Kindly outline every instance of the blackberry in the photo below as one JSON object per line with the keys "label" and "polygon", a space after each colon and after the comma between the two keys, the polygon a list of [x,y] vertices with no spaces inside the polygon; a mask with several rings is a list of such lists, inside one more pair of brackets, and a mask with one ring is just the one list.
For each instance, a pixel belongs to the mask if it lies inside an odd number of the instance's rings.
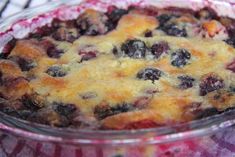
{"label": "blackberry", "polygon": [[160,76],[161,78],[162,73],[161,71],[155,68],[146,68],[138,72],[136,76],[138,79],[149,80],[150,80],[154,83],[155,80],[159,80]]}
{"label": "blackberry", "polygon": [[146,57],[145,56],[145,54],[147,50],[146,44],[142,41],[137,39],[132,39],[134,40],[129,40],[122,44],[121,49],[126,55],[132,58],[138,59]]}
{"label": "blackberry", "polygon": [[117,105],[112,107],[108,105],[99,105],[95,107],[94,112],[95,117],[99,120],[105,119],[107,117],[115,115],[121,113],[128,112],[134,110],[134,108],[132,104],[123,103],[121,104],[117,104]]}
{"label": "blackberry", "polygon": [[38,95],[34,94],[30,95],[26,95],[22,96],[21,101],[26,108],[30,110],[34,111],[38,110],[44,106],[44,102]]}
{"label": "blackberry", "polygon": [[176,51],[171,54],[171,63],[172,65],[178,67],[182,67],[184,66],[189,62],[187,61],[191,58],[191,54],[185,49],[180,49]]}
{"label": "blackberry", "polygon": [[64,51],[60,49],[58,49],[54,46],[52,46],[48,48],[47,51],[47,55],[52,58],[60,58],[63,53],[64,55]]}
{"label": "blackberry", "polygon": [[15,57],[12,57],[8,58],[18,64],[22,71],[28,71],[35,67],[36,67],[36,65],[32,60],[23,58],[21,57],[13,56]]}
{"label": "blackberry", "polygon": [[110,6],[108,13],[105,15],[107,15],[109,20],[108,20],[106,25],[108,26],[109,30],[111,30],[115,28],[116,28],[118,22],[122,16],[128,13],[128,11],[127,10],[118,8],[114,6],[112,6],[111,8]]}
{"label": "blackberry", "polygon": [[67,72],[65,69],[60,66],[52,66],[48,68],[46,72],[47,74],[53,77],[62,77],[66,76]]}
{"label": "blackberry", "polygon": [[229,39],[225,40],[225,42],[235,48],[235,38],[231,37]]}
{"label": "blackberry", "polygon": [[167,25],[166,25],[160,28],[167,34],[167,35],[179,37],[187,37],[187,33],[185,28],[178,28],[180,27],[174,24],[169,24]]}
{"label": "blackberry", "polygon": [[184,76],[179,76],[178,78],[181,82],[179,86],[180,89],[187,89],[193,87],[193,83],[195,80],[195,79],[187,75],[182,75]]}
{"label": "blackberry", "polygon": [[219,89],[224,87],[224,84],[223,79],[218,76],[218,75],[212,73],[210,74],[209,74],[205,76],[204,75],[204,79],[203,77],[199,86],[200,88],[200,96],[204,96],[208,93]]}
{"label": "blackberry", "polygon": [[56,112],[60,115],[62,115],[66,117],[71,116],[77,109],[75,105],[73,104],[67,104],[54,102],[53,104],[53,108],[55,112]]}
{"label": "blackberry", "polygon": [[174,15],[166,14],[162,14],[158,16],[157,19],[159,22],[159,26],[161,27],[165,25],[173,16]]}
{"label": "blackberry", "polygon": [[162,42],[157,43],[153,44],[151,48],[151,52],[154,56],[155,58],[159,58],[162,54],[167,53],[168,49],[169,51],[169,46],[167,42],[162,41]]}
{"label": "blackberry", "polygon": [[144,36],[147,37],[152,37],[153,35],[152,31],[149,30],[145,32]]}

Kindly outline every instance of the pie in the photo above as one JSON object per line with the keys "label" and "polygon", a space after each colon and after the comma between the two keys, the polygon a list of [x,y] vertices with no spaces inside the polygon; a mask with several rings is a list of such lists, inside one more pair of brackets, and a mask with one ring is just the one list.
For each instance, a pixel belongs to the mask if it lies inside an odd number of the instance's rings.
{"label": "pie", "polygon": [[171,8],[171,9],[142,8],[132,7],[124,9],[111,6],[106,13],[90,9],[88,9],[75,19],[64,21],[55,18],[52,23],[37,29],[23,39],[13,39],[5,46],[0,60],[0,108],[1,112],[20,119],[56,127],[99,130],[118,130],[152,128],[177,124],[208,117],[233,109],[235,101],[235,21],[226,17],[218,17],[212,10],[204,9],[196,12],[189,10]]}

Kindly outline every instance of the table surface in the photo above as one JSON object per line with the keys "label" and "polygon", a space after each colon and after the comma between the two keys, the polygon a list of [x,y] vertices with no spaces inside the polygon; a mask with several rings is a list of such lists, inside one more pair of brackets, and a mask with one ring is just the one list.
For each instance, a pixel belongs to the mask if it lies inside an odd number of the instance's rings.
{"label": "table surface", "polygon": [[41,5],[47,2],[54,1],[59,1],[57,0],[0,0],[0,18],[3,18],[11,15],[21,11],[22,10],[27,8],[36,6]]}

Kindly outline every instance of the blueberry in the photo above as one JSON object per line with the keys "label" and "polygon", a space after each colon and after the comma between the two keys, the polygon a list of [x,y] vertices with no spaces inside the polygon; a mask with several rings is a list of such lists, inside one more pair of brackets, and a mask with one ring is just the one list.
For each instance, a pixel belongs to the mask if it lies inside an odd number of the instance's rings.
{"label": "blueberry", "polygon": [[154,83],[155,80],[159,80],[160,76],[161,78],[162,73],[161,71],[155,68],[146,68],[138,72],[136,77],[139,79],[148,80],[150,80]]}
{"label": "blueberry", "polygon": [[209,74],[205,76],[204,75],[204,79],[203,77],[199,86],[200,88],[200,96],[204,96],[208,93],[219,89],[224,87],[224,83],[222,77],[221,79],[218,75],[211,73],[213,74]]}
{"label": "blueberry", "polygon": [[23,58],[21,57],[13,56],[15,57],[12,57],[8,58],[18,64],[22,71],[28,71],[35,67],[36,67],[36,65],[32,60]]}
{"label": "blueberry", "polygon": [[67,104],[54,102],[53,105],[53,107],[54,111],[61,115],[65,116],[66,117],[71,116],[77,109],[75,105],[73,104]]}
{"label": "blueberry", "polygon": [[184,66],[189,62],[187,61],[191,58],[191,54],[185,49],[180,49],[176,51],[171,54],[171,63],[172,65],[178,67],[182,67]]}
{"label": "blueberry", "polygon": [[169,46],[167,42],[162,41],[162,42],[157,43],[153,44],[151,48],[151,52],[154,56],[155,58],[159,58],[162,54],[167,53],[168,49],[169,51]]}
{"label": "blueberry", "polygon": [[47,74],[53,77],[62,77],[66,76],[67,72],[65,69],[60,66],[52,66],[48,68],[46,72]]}
{"label": "blueberry", "polygon": [[167,24],[169,25],[165,25],[165,26],[161,28],[167,35],[181,37],[187,37],[187,33],[185,28],[178,28],[180,27],[174,24]]}
{"label": "blueberry", "polygon": [[178,78],[181,82],[179,86],[180,89],[187,89],[193,87],[193,83],[195,80],[195,79],[187,75],[182,75],[184,76],[179,76]]}
{"label": "blueberry", "polygon": [[63,50],[59,49],[58,49],[54,46],[52,46],[48,48],[47,51],[47,55],[52,58],[60,58],[61,56],[64,52]]}
{"label": "blueberry", "polygon": [[147,49],[146,45],[143,41],[136,39],[132,39],[134,40],[129,40],[122,44],[121,49],[126,55],[132,58],[138,59],[146,57],[145,56],[145,54]]}
{"label": "blueberry", "polygon": [[107,117],[115,115],[121,113],[128,112],[134,110],[134,108],[132,104],[123,103],[121,104],[117,104],[117,105],[112,107],[108,105],[99,105],[95,107],[94,112],[95,117],[99,120],[105,119]]}

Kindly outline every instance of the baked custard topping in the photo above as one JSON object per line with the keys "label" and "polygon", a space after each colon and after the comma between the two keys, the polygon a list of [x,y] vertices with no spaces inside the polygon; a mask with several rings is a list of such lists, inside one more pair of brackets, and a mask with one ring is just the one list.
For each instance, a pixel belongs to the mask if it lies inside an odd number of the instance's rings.
{"label": "baked custard topping", "polygon": [[175,9],[153,9],[130,8],[126,10],[114,7],[110,7],[107,14],[93,10],[87,10],[76,19],[68,21],[55,20],[49,25],[43,27],[32,33],[26,39],[14,39],[6,45],[0,59],[0,110],[5,113],[25,120],[57,127],[65,127],[81,129],[117,129],[115,130],[150,128],[186,122],[214,115],[233,108],[235,104],[235,28],[234,20],[223,17],[218,17],[212,11],[204,9],[198,12]]}

